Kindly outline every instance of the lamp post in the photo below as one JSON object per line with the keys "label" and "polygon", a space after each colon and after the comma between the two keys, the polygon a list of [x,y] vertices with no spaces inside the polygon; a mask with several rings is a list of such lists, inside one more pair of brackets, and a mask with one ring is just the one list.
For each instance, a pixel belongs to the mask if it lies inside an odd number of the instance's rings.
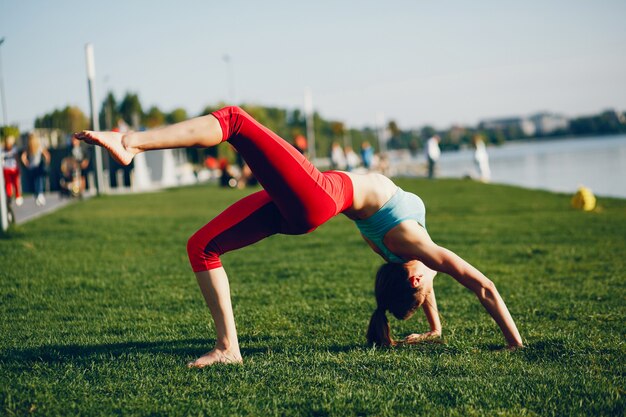
{"label": "lamp post", "polygon": [[[88,86],[90,100],[91,120],[92,129],[96,131],[99,130],[99,121],[96,108],[95,87],[95,66],[93,48],[93,44],[89,43],[85,45]],[[95,146],[95,159],[96,185],[97,193],[100,194],[104,193],[105,188],[103,176],[102,155],[100,146]]]}
{"label": "lamp post", "polygon": [[[0,148],[0,229],[5,232],[8,228],[8,222],[7,197],[5,193],[4,179],[3,170],[3,150],[4,149]],[[4,89],[2,75],[2,68],[1,53],[0,55],[0,92],[2,101],[3,115],[3,125],[6,125],[8,123],[7,118],[6,103],[4,93]],[[4,43],[5,39],[4,37],[0,39],[0,46]]]}
{"label": "lamp post", "polygon": [[[0,95],[2,104],[3,114],[3,125],[8,125],[8,120],[6,103],[4,86],[3,81],[2,68],[1,47],[0,49]],[[0,39],[0,48],[3,43],[4,43],[5,39],[4,37]]]}
{"label": "lamp post", "polygon": [[314,162],[316,155],[315,133],[314,124],[314,114],[313,101],[311,89],[307,87],[304,94],[304,107],[305,119],[307,135],[308,145],[309,159]]}

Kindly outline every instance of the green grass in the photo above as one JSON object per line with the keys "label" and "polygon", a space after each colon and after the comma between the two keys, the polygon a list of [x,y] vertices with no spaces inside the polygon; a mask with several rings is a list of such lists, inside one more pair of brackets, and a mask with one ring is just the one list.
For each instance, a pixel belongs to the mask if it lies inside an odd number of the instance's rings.
{"label": "green grass", "polygon": [[[569,208],[569,196],[472,182],[399,180],[401,187],[421,195],[427,205],[427,224],[433,239],[469,260],[496,282],[528,347],[516,353],[498,350],[505,344],[500,332],[472,294],[445,275],[435,280],[443,327],[443,342],[390,349],[371,349],[365,345],[365,328],[374,308],[373,275],[380,261],[361,240],[352,222],[340,216],[307,236],[275,236],[253,246],[222,256],[229,278],[245,365],[187,369],[185,363],[207,351],[215,340],[211,322],[187,260],[185,248],[188,236],[228,205],[247,193],[208,186],[177,189],[154,194],[102,197],[76,204],[17,228],[0,240],[0,407],[4,415],[389,415],[624,415],[625,371],[626,200],[599,199],[600,210],[589,214]],[[406,323],[390,319],[396,337],[428,328],[420,313]]]}

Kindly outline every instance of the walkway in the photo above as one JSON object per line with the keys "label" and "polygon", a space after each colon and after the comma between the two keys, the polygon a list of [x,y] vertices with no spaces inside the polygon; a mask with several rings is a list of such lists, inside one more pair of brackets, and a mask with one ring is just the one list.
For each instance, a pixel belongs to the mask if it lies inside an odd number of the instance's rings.
{"label": "walkway", "polygon": [[41,216],[52,212],[62,207],[79,200],[67,198],[61,198],[58,193],[45,193],[46,205],[42,206],[37,206],[35,203],[35,198],[31,195],[29,195],[24,198],[23,206],[17,207],[13,201],[13,209],[15,216],[16,224],[21,224]]}

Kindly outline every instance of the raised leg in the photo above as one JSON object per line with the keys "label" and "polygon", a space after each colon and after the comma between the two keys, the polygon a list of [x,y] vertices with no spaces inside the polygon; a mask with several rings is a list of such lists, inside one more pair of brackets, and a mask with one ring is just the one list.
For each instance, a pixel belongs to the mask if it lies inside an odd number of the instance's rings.
{"label": "raised leg", "polygon": [[207,115],[157,129],[140,132],[129,132],[125,133],[115,132],[105,132],[83,131],[73,135],[78,139],[88,143],[100,146],[108,150],[116,161],[123,165],[129,165],[135,155],[141,152],[151,150],[192,147],[208,147],[218,145],[222,140],[222,131],[220,125],[215,117],[211,115]]}

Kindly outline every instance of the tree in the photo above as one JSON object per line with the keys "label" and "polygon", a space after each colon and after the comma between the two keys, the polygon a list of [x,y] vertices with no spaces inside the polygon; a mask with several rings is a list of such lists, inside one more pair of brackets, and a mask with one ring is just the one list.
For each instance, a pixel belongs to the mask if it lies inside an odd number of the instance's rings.
{"label": "tree", "polygon": [[88,129],[90,124],[89,120],[85,114],[76,106],[67,106],[61,110],[55,110],[51,113],[45,115],[35,120],[35,127],[38,128],[58,129],[67,134],[71,134],[78,131]]}
{"label": "tree", "polygon": [[398,126],[396,121],[392,120],[388,122],[387,128],[390,136],[386,146],[390,149],[399,149],[403,148],[402,137],[402,132]]}
{"label": "tree", "polygon": [[436,134],[436,130],[431,126],[427,125],[428,126],[424,126],[421,131],[421,135],[424,140],[428,140],[431,137]]}
{"label": "tree", "polygon": [[148,128],[153,128],[161,126],[165,124],[166,117],[164,113],[156,106],[152,106],[148,111],[144,117],[143,120],[144,125]]}
{"label": "tree", "polygon": [[118,110],[120,115],[125,121],[128,124],[135,129],[139,128],[139,125],[143,117],[143,113],[141,104],[139,98],[137,94],[128,92],[120,104]]}
{"label": "tree", "polygon": [[178,123],[184,121],[188,119],[188,115],[185,109],[181,108],[176,108],[165,116],[165,119],[167,123],[171,124]]}
{"label": "tree", "polygon": [[106,130],[110,130],[114,128],[117,123],[117,120],[121,117],[118,110],[118,106],[114,95],[110,90],[103,102],[99,115],[100,127]]}
{"label": "tree", "polygon": [[10,136],[12,136],[16,138],[16,139],[19,138],[20,132],[18,127],[13,125],[7,125],[0,127],[0,138],[3,140]]}

